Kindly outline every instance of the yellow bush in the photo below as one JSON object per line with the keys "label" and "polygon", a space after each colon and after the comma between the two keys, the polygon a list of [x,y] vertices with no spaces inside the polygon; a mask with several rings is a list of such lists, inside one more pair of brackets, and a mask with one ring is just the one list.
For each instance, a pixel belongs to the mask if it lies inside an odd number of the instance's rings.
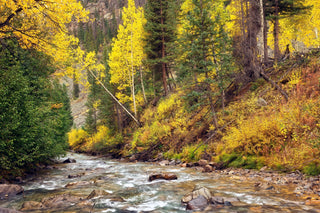
{"label": "yellow bush", "polygon": [[89,137],[85,146],[85,148],[87,151],[91,150],[91,151],[95,149],[95,146],[97,146],[105,144],[108,136],[109,134],[109,130],[106,126],[102,125],[97,127],[97,133],[93,134],[91,137]]}
{"label": "yellow bush", "polygon": [[77,150],[81,148],[81,146],[85,145],[88,139],[88,134],[85,130],[81,129],[72,129],[68,134],[68,142],[71,148],[75,150]]}
{"label": "yellow bush", "polygon": [[[314,144],[309,142],[312,135],[314,142],[314,135],[320,136],[317,127],[317,123],[320,117],[320,113],[319,100],[299,99],[292,98],[288,103],[277,106],[271,106],[267,107],[262,110],[258,109],[252,111],[252,113],[244,112],[241,110],[235,121],[236,125],[229,127],[221,142],[217,144],[216,149],[217,154],[221,156],[225,154],[238,153],[248,156],[263,156],[269,166],[286,168],[301,169],[304,163],[312,158],[309,153],[319,153],[320,139],[316,148]],[[240,105],[246,105],[243,101]],[[231,106],[232,110],[237,107]],[[249,100],[249,107],[251,100]]]}
{"label": "yellow bush", "polygon": [[174,93],[176,94],[172,94],[171,96],[164,100],[160,102],[158,107],[157,110],[157,115],[159,119],[162,119],[172,117],[173,115],[172,113],[179,107],[180,107],[181,102],[180,98],[180,94],[178,93]]}

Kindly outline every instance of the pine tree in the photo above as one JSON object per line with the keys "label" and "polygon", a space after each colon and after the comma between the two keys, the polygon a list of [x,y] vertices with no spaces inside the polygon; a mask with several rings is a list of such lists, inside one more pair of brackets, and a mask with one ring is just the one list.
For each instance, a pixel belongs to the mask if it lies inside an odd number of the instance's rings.
{"label": "pine tree", "polygon": [[[266,17],[267,20],[271,20],[273,24],[274,30],[273,28],[274,46],[274,56],[275,60],[279,59],[281,54],[279,46],[279,42],[280,28],[279,20],[283,18],[287,18],[305,12],[312,7],[304,6],[304,4],[305,0],[264,0],[264,13]],[[266,38],[264,42],[267,42]],[[264,46],[267,47],[266,43]]]}
{"label": "pine tree", "polygon": [[176,35],[177,19],[178,9],[180,5],[180,1],[172,0],[150,0],[146,2],[145,10],[145,14],[147,21],[145,28],[147,34],[146,39],[146,44],[147,44],[145,49],[148,57],[147,64],[149,68],[153,71],[154,80],[154,84],[155,94],[159,94],[158,87],[156,85],[158,81],[162,81],[163,89],[165,95],[169,94],[168,93],[168,87],[172,86],[168,83],[168,78],[171,74],[170,67],[173,62],[173,55],[174,51],[173,42],[176,41]]}
{"label": "pine tree", "polygon": [[[181,33],[181,38],[180,42],[181,46],[180,70],[179,75],[182,79],[188,78],[192,78],[195,86],[189,96],[199,104],[209,104],[213,117],[213,122],[215,127],[218,126],[213,103],[213,86],[219,88],[221,93],[223,94],[227,84],[226,81],[231,70],[229,64],[232,64],[231,59],[231,43],[225,30],[225,26],[228,16],[223,6],[223,1],[213,3],[211,0],[193,0],[187,4],[189,4],[188,11],[185,11],[186,15],[186,19],[182,21],[184,29]],[[205,100],[200,100],[205,97]]]}

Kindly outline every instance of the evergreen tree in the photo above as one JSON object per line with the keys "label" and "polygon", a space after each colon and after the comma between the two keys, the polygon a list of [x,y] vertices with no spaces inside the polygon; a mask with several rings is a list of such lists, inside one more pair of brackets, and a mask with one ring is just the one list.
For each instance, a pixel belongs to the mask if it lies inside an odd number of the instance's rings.
{"label": "evergreen tree", "polygon": [[[280,28],[279,19],[284,18],[290,17],[307,11],[310,7],[304,5],[305,0],[263,0],[264,14],[267,20],[271,20],[273,24],[274,28],[273,30],[274,42],[274,57],[276,61],[280,58],[281,52],[280,54],[279,42]],[[264,39],[264,42],[267,42],[267,39]],[[267,47],[267,43],[263,46]],[[267,27],[266,23],[264,27]]]}
{"label": "evergreen tree", "polygon": [[51,83],[48,79],[53,70],[47,63],[51,60],[42,54],[31,50],[27,51],[19,47],[17,41],[7,39],[2,41],[0,48],[0,76],[2,80],[0,83],[0,168],[2,175],[19,175],[21,169],[25,169],[32,168],[32,164],[43,163],[52,158],[64,153],[67,147],[66,138],[66,134],[69,130],[72,124],[70,107],[66,92],[66,89],[57,84]]}
{"label": "evergreen tree", "polygon": [[176,35],[177,19],[178,9],[180,5],[180,1],[172,0],[150,0],[146,2],[145,11],[145,16],[147,20],[147,24],[145,26],[145,30],[147,34],[146,39],[146,47],[145,49],[148,57],[147,64],[149,68],[153,71],[154,80],[155,94],[159,94],[159,90],[156,82],[162,81],[163,88],[165,96],[168,92],[168,87],[170,87],[170,83],[168,86],[168,76],[173,73],[169,69],[173,62],[173,55],[174,51],[173,42],[176,41]]}
{"label": "evergreen tree", "polygon": [[226,88],[232,62],[231,57],[231,43],[225,30],[225,26],[228,16],[223,6],[223,2],[221,1],[212,2],[211,0],[192,0],[191,8],[186,13],[186,19],[182,21],[184,29],[181,34],[181,38],[180,42],[181,46],[180,70],[179,75],[183,80],[193,78],[193,84],[194,86],[188,96],[197,103],[192,103],[193,107],[203,104],[209,104],[213,117],[214,126],[217,127],[217,120],[213,104],[213,95],[215,92],[214,87],[219,88],[223,98],[225,88]]}

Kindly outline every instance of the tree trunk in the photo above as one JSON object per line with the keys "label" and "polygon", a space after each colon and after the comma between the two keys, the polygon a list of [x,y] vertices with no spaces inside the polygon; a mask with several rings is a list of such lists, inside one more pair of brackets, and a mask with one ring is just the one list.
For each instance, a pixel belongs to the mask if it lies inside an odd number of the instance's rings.
{"label": "tree trunk", "polygon": [[261,61],[262,63],[265,59],[264,54],[265,53],[264,44],[265,39],[264,38],[264,11],[263,0],[260,0],[259,4],[260,8],[260,20],[261,26],[260,24],[259,40],[258,39],[259,45],[259,49],[261,56]]}
{"label": "tree trunk", "polygon": [[268,63],[269,60],[268,45],[267,39],[268,35],[268,29],[266,17],[264,15],[263,24],[264,22],[263,27],[263,32],[264,48],[264,63]]}
{"label": "tree trunk", "polygon": [[141,124],[137,118],[130,113],[130,111],[120,102],[119,101],[106,87],[97,77],[90,69],[89,71],[91,74],[99,83],[104,89],[112,98],[129,116],[137,123],[140,128],[141,126]]}
{"label": "tree trunk", "polygon": [[[160,11],[161,15],[161,21],[162,35],[161,54],[162,60],[164,60],[165,56],[165,46],[164,29],[164,20],[163,13],[162,2],[160,3],[161,5]],[[168,93],[167,82],[166,65],[164,61],[162,61],[162,75],[164,89],[165,95],[165,97]]]}
{"label": "tree trunk", "polygon": [[274,56],[275,62],[277,62],[280,56],[279,41],[279,27],[280,29],[279,22],[279,0],[275,0],[275,11],[274,28]]}
{"label": "tree trunk", "polygon": [[135,89],[134,74],[133,57],[133,31],[132,33],[133,29],[133,27],[132,25],[131,32],[131,77],[132,83],[131,88],[133,89],[131,89],[133,101],[134,111],[135,117],[137,117],[136,101],[135,94]]}
{"label": "tree trunk", "polygon": [[142,90],[145,103],[147,103],[147,98],[146,97],[144,85],[143,78],[142,70],[142,66],[141,65],[139,69],[140,73],[140,77]]}

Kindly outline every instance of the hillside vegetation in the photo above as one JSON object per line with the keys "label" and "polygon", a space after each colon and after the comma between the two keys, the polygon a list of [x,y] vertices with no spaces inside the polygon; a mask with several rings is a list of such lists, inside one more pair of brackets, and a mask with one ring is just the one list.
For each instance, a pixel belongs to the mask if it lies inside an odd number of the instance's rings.
{"label": "hillside vegetation", "polygon": [[281,84],[283,89],[287,91],[289,97],[288,101],[263,78],[239,87],[223,110],[219,107],[217,113],[219,129],[213,128],[212,118],[209,114],[209,106],[197,106],[197,102],[189,100],[183,87],[178,87],[168,96],[161,99],[156,106],[150,104],[144,109],[140,119],[143,124],[139,129],[129,125],[125,130],[126,136],[112,136],[106,126],[99,126],[97,133],[92,135],[87,134],[84,130],[73,130],[69,135],[69,142],[72,148],[78,151],[107,153],[125,157],[136,155],[137,159],[144,160],[155,159],[161,152],[165,158],[189,162],[196,161],[202,158],[218,162],[224,162],[226,166],[251,168],[256,169],[267,166],[273,169],[285,171],[300,170],[308,174],[320,174],[319,152],[320,140],[320,55],[316,53],[306,55],[288,60],[275,67],[271,68],[269,72],[273,79]]}

